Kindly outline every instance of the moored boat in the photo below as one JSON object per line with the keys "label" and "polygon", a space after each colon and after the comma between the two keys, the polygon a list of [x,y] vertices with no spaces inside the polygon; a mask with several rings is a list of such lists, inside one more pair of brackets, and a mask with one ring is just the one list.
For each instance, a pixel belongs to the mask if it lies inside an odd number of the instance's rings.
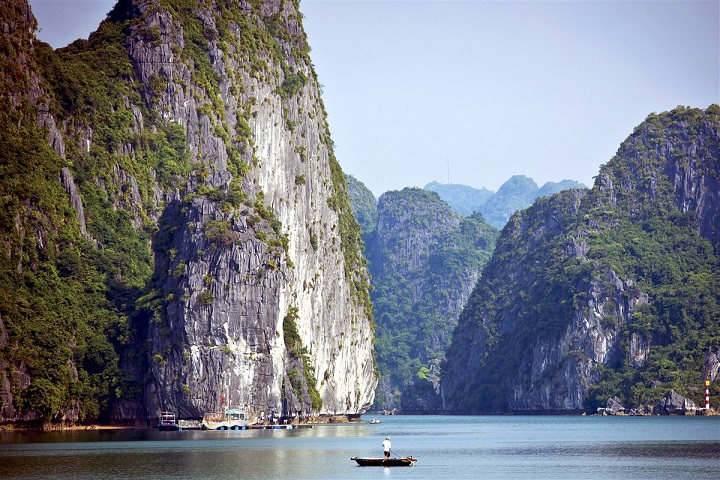
{"label": "moored boat", "polygon": [[207,413],[203,415],[202,424],[205,429],[212,430],[239,430],[248,428],[256,421],[247,417],[245,411],[237,409],[230,409],[222,413]]}
{"label": "moored boat", "polygon": [[174,412],[162,411],[159,417],[158,429],[161,431],[177,431],[179,428]]}
{"label": "moored boat", "polygon": [[377,458],[363,457],[351,457],[351,459],[357,462],[359,466],[382,466],[386,467],[399,466],[413,466],[413,462],[417,462],[417,459],[412,457]]}

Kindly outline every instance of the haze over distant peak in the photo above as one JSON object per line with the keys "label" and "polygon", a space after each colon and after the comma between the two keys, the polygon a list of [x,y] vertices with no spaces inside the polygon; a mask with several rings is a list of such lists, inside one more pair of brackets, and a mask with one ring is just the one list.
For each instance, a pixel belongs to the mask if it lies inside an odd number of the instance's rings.
{"label": "haze over distant peak", "polygon": [[579,188],[584,189],[588,187],[574,180],[564,180],[557,182],[547,182],[539,188],[534,180],[524,175],[514,175],[498,188],[498,192],[493,192],[483,187],[477,188],[460,184],[443,184],[435,181],[424,186],[425,190],[434,191],[456,211],[462,215],[468,216],[475,212],[480,212],[489,224],[501,229],[515,211],[523,209],[531,205],[536,198],[543,196],[549,196],[564,190]]}

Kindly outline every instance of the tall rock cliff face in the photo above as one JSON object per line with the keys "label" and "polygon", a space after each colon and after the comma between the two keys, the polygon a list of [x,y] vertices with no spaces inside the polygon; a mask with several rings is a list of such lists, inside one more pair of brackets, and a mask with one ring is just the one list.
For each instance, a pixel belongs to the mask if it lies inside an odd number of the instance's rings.
{"label": "tall rock cliff face", "polygon": [[647,118],[621,146],[615,158],[603,166],[591,191],[575,190],[540,199],[530,208],[514,215],[503,230],[494,253],[459,320],[443,376],[443,397],[449,410],[466,412],[495,411],[567,412],[585,410],[592,412],[616,394],[626,406],[646,406],[660,399],[671,388],[699,401],[697,388],[712,369],[710,360],[719,347],[720,279],[717,232],[720,159],[720,109],[715,105],[703,110],[681,108]]}
{"label": "tall rock cliff face", "polygon": [[[28,7],[21,34],[9,36],[33,60],[16,71],[25,84],[45,87],[44,104],[37,93],[4,94],[20,113],[38,111],[35,125],[47,146],[48,184],[64,195],[47,225],[31,234],[41,261],[28,265],[16,238],[29,220],[17,207],[17,220],[3,223],[7,260],[2,274],[28,286],[11,292],[14,300],[42,291],[20,272],[45,267],[66,271],[79,291],[84,283],[78,271],[84,263],[98,284],[94,291],[113,317],[85,336],[63,331],[53,367],[65,379],[54,396],[56,400],[41,412],[30,392],[43,376],[41,358],[33,366],[3,349],[4,383],[24,401],[4,395],[4,420],[55,419],[73,403],[78,413],[67,421],[112,417],[116,421],[135,421],[167,408],[186,418],[232,406],[281,415],[362,413],[373,401],[376,381],[372,356],[372,320],[361,234],[349,205],[343,174],[332,152],[330,137],[296,2],[282,1],[242,1],[121,0],[91,38],[54,52],[42,43],[39,52],[33,49],[33,21]],[[7,332],[3,344],[24,347],[31,339],[17,331],[18,324],[33,322],[12,304],[0,310]],[[78,382],[95,373],[106,379],[102,402],[93,410],[81,406],[99,393],[76,393]],[[74,254],[68,266],[44,252],[45,229],[57,237],[55,250]],[[118,368],[110,373],[88,359],[88,349],[106,354]],[[44,213],[48,207],[19,189],[8,194]],[[92,308],[93,300],[80,293],[86,308]]]}
{"label": "tall rock cliff face", "polygon": [[493,247],[497,232],[479,217],[462,218],[434,193],[409,188],[401,191],[387,192],[380,197],[377,210],[377,225],[372,234],[366,236],[367,253],[375,289],[371,292],[377,324],[376,347],[381,381],[375,407],[383,409],[398,409],[404,412],[437,412],[443,408],[438,394],[440,368],[459,314]]}

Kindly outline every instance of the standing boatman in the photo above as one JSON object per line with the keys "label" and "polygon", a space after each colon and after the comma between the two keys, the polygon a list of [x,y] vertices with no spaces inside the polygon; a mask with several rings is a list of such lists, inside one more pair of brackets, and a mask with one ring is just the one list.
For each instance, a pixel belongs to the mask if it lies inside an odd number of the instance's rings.
{"label": "standing boatman", "polygon": [[386,437],[382,444],[384,452],[384,458],[389,459],[390,457],[391,445],[390,438]]}

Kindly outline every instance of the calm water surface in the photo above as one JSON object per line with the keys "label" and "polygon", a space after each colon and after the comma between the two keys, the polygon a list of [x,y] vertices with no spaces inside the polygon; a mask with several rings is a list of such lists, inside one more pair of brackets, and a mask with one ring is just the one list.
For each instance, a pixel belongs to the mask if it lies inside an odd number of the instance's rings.
{"label": "calm water surface", "polygon": [[[147,430],[34,433],[0,433],[0,478],[25,479],[67,478],[72,479],[161,479],[173,478],[224,479],[437,479],[473,478],[492,479],[673,479],[720,479],[720,417],[590,417],[568,416],[411,416],[379,417],[383,423],[376,425],[367,424],[373,416],[365,416],[363,424],[325,425],[289,431],[206,431],[160,432]],[[381,441],[390,435],[395,450],[402,455],[412,455],[419,459],[414,468],[357,467],[350,456],[382,456]]]}

